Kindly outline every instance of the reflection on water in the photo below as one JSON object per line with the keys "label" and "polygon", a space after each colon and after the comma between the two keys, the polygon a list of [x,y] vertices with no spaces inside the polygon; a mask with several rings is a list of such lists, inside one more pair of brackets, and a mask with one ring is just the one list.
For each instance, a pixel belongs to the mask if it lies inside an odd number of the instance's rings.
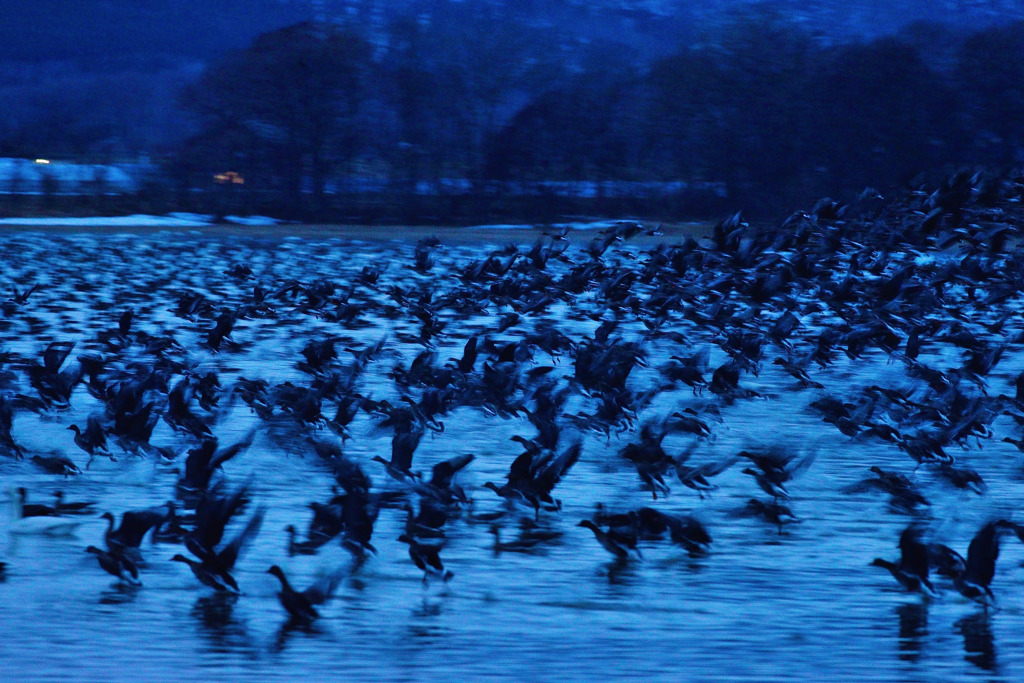
{"label": "reflection on water", "polygon": [[409,638],[408,644],[412,650],[432,647],[443,642],[450,633],[442,618],[443,612],[443,599],[430,599],[425,595],[423,601],[410,612],[411,618],[406,627],[406,632]]}
{"label": "reflection on water", "polygon": [[986,671],[995,672],[998,666],[994,639],[991,627],[989,611],[985,610],[960,619],[954,624],[963,637],[964,643],[965,660]]}
{"label": "reflection on water", "polygon": [[255,648],[243,622],[234,616],[234,610],[240,596],[234,594],[213,592],[199,597],[192,606],[191,615],[195,620],[198,633],[208,645],[210,652],[220,654],[237,652],[255,655]]}
{"label": "reflection on water", "polygon": [[322,637],[326,632],[322,626],[316,622],[289,617],[289,618],[282,622],[277,632],[272,648],[273,653],[282,653],[288,645],[289,641],[295,634],[299,634],[309,637]]}
{"label": "reflection on water", "polygon": [[427,619],[437,617],[442,614],[442,600],[431,600],[425,595],[421,604],[412,611],[412,616],[418,619]]}
{"label": "reflection on water", "polygon": [[103,605],[119,605],[133,602],[137,599],[142,587],[122,582],[115,582],[109,589],[102,592],[99,599],[99,603]]}
{"label": "reflection on water", "polygon": [[916,662],[920,659],[926,638],[928,634],[928,602],[921,602],[909,602],[899,605],[896,609],[899,621],[899,658],[904,661]]}
{"label": "reflection on water", "polygon": [[[623,589],[635,583],[637,576],[637,561],[631,558],[619,559],[608,562],[605,566],[608,582],[611,586]],[[625,591],[619,590],[614,592],[622,594]]]}

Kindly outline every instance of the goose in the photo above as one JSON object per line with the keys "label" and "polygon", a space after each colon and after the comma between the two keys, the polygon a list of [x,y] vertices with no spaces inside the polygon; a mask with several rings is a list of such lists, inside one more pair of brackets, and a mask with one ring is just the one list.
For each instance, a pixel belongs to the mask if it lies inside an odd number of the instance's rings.
{"label": "goose", "polygon": [[204,497],[197,511],[196,529],[184,539],[186,548],[200,560],[194,560],[177,553],[171,560],[186,564],[201,583],[221,592],[241,593],[240,589],[231,572],[243,548],[258,532],[266,512],[265,508],[257,509],[245,526],[230,542],[221,546],[225,526],[247,500],[248,485],[243,485],[231,495],[221,498],[209,492]]}
{"label": "goose", "polygon": [[492,547],[495,554],[503,552],[512,552],[528,554],[536,554],[541,551],[537,547],[558,538],[562,535],[560,531],[548,531],[533,529],[524,525],[516,539],[507,541],[501,540],[501,527],[496,522],[489,526],[489,531],[494,537],[494,543]]}
{"label": "goose", "polygon": [[86,548],[86,552],[96,555],[100,567],[123,582],[131,585],[140,586],[138,565],[123,554],[112,551],[106,551],[91,545]]}
{"label": "goose", "polygon": [[163,508],[151,508],[146,510],[134,511],[127,511],[122,514],[121,522],[115,530],[115,516],[109,512],[104,512],[100,517],[108,521],[108,527],[105,533],[104,538],[108,551],[125,557],[135,564],[144,564],[140,547],[145,536],[149,531],[163,522],[168,517],[168,512]]}
{"label": "goose", "polygon": [[71,502],[65,501],[63,491],[58,490],[53,494],[55,499],[55,510],[62,515],[78,515],[95,514],[93,510],[96,503],[92,501],[79,501]]}
{"label": "goose", "polygon": [[83,473],[81,469],[72,461],[67,457],[59,455],[35,455],[31,457],[31,461],[50,474],[61,475],[66,477]]}
{"label": "goose", "polygon": [[22,508],[22,495],[17,491],[11,491],[10,496],[13,515],[13,520],[9,527],[10,534],[25,535],[43,535],[56,537],[73,536],[84,521],[75,519],[69,519],[58,516],[24,516]]}
{"label": "goose", "polygon": [[302,591],[296,590],[290,583],[283,570],[277,565],[273,565],[266,571],[280,579],[282,589],[277,594],[279,601],[292,618],[301,621],[313,621],[321,616],[316,606],[324,603],[330,598],[343,578],[343,574],[337,571],[321,577],[311,585]]}
{"label": "goose", "polygon": [[444,545],[444,539],[420,539],[403,534],[397,539],[409,546],[409,555],[416,566],[424,572],[423,580],[425,584],[431,576],[446,582],[454,577],[454,573],[445,569],[439,554]]}
{"label": "goose", "polygon": [[579,460],[582,444],[577,442],[558,455],[553,452],[548,451],[536,456],[530,451],[523,452],[513,461],[505,484],[498,486],[492,482],[485,482],[483,486],[492,490],[498,495],[511,501],[524,501],[530,504],[538,515],[541,508],[556,510],[560,508],[560,503],[551,497],[551,491],[574,464]]}
{"label": "goose", "polygon": [[610,533],[606,532],[599,527],[592,521],[588,519],[584,519],[579,522],[577,526],[590,529],[603,548],[619,560],[626,560],[631,556],[626,546],[614,539]]}
{"label": "goose", "polygon": [[27,503],[27,490],[23,487],[18,487],[15,491],[15,495],[17,495],[20,501],[21,513],[21,518],[36,517],[48,517],[60,515],[56,508],[47,505]]}
{"label": "goose", "polygon": [[933,597],[937,594],[929,578],[929,548],[922,540],[922,530],[919,526],[912,524],[901,533],[899,544],[901,555],[898,563],[880,558],[875,558],[870,565],[885,568],[908,591],[921,593]]}
{"label": "goose", "polygon": [[303,541],[296,541],[297,532],[294,525],[286,525],[285,530],[288,536],[287,552],[290,557],[296,555],[315,555],[317,551],[323,544],[310,539]]}
{"label": "goose", "polygon": [[986,523],[973,537],[969,545],[963,573],[954,578],[954,586],[961,595],[982,604],[986,609],[996,603],[995,596],[990,587],[995,571],[995,564],[999,555],[1001,535],[1006,531],[1013,530],[1020,536],[1021,531],[1019,526],[1004,520],[997,520]]}
{"label": "goose", "polygon": [[84,432],[75,424],[68,425],[67,429],[74,432],[74,442],[80,449],[90,456],[85,469],[88,469],[96,455],[103,455],[115,460],[108,450],[106,444],[106,433],[98,417],[90,416],[87,421],[87,426]]}

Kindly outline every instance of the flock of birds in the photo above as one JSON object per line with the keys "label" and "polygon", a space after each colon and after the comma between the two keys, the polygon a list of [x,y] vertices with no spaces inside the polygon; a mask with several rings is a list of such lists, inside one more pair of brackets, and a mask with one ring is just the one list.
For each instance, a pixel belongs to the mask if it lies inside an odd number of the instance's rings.
{"label": "flock of birds", "polygon": [[[124,237],[85,249],[70,236],[45,255],[27,242],[11,250],[0,276],[13,293],[0,307],[0,450],[7,472],[34,466],[68,488],[89,477],[97,461],[149,459],[175,468],[175,499],[155,508],[101,512],[108,525],[101,546],[85,548],[120,582],[142,584],[146,570],[144,539],[181,547],[172,559],[189,567],[198,582],[219,592],[242,592],[232,569],[267,517],[250,480],[232,481],[224,467],[263,436],[287,451],[310,453],[335,485],[307,505],[313,516],[303,531],[289,525],[287,556],[315,555],[332,542],[346,548],[354,562],[297,589],[278,563],[268,569],[280,582],[279,601],[293,620],[312,621],[346,576],[376,554],[374,529],[381,514],[401,515],[409,560],[429,578],[448,582],[455,575],[442,558],[452,524],[485,523],[499,552],[535,552],[563,535],[544,521],[564,515],[558,485],[602,443],[620,466],[636,469],[636,507],[597,510],[579,523],[619,563],[639,561],[646,543],[668,543],[695,557],[712,552],[712,534],[701,515],[668,512],[662,504],[676,483],[692,491],[696,505],[715,493],[715,478],[736,467],[757,491],[736,513],[766,521],[768,532],[783,535],[794,522],[800,476],[820,458],[750,434],[746,449],[706,458],[735,405],[776,399],[755,380],[771,371],[841,438],[886,448],[903,466],[872,465],[844,494],[886,494],[891,512],[908,517],[897,560],[875,559],[907,590],[936,595],[935,576],[987,609],[997,603],[992,587],[1001,540],[1024,535],[1010,514],[984,523],[963,555],[937,541],[930,497],[915,475],[921,470],[981,500],[987,483],[971,465],[971,455],[992,440],[1024,451],[1024,372],[1007,374],[1003,359],[1019,355],[1024,329],[1019,303],[1024,274],[1019,222],[1024,180],[958,173],[935,190],[917,190],[889,201],[872,193],[847,206],[827,199],[769,229],[748,225],[738,213],[717,224],[708,238],[657,243],[658,231],[621,221],[573,247],[567,231],[546,233],[529,247],[504,247],[461,263],[447,259],[438,239],[421,239],[405,261],[376,262],[329,277],[276,272],[273,251],[261,262],[241,260],[237,244],[203,245],[224,259],[219,271],[191,270],[178,259],[159,259],[160,243]],[[506,478],[467,489],[459,482],[483,455],[460,441],[425,474],[415,456],[423,439],[443,441],[456,412],[469,410],[516,427],[508,453],[485,456],[508,464]],[[10,533],[68,533],[98,513],[95,503],[58,497],[46,505],[23,489],[10,493],[17,514]],[[267,338],[294,340],[295,352],[284,348],[289,380],[250,375],[244,359]],[[62,452],[25,444],[30,422],[42,419],[73,432],[74,449]],[[831,367],[886,362],[885,382],[829,384]],[[362,457],[358,427],[390,437],[390,454]],[[256,426],[226,446],[217,435],[241,412]],[[324,244],[311,251],[324,258],[343,246]],[[510,525],[520,529],[514,540],[500,535]],[[277,256],[296,247],[285,240]]]}

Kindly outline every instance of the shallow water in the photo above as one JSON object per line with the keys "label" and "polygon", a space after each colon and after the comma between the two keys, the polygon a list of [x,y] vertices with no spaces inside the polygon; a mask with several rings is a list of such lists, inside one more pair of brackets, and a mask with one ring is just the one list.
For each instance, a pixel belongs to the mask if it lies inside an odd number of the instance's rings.
{"label": "shallow water", "polygon": [[[463,406],[444,418],[444,433],[425,436],[415,456],[415,470],[467,451],[477,456],[458,479],[475,504],[449,526],[444,561],[456,575],[449,583],[425,583],[400,542],[405,513],[383,508],[373,534],[378,553],[349,575],[312,627],[291,628],[277,599],[278,582],[265,569],[281,564],[297,586],[306,586],[318,572],[352,564],[350,554],[333,542],[312,557],[287,557],[285,525],[307,526],[309,501],[329,498],[333,479],[294,430],[269,428],[241,402],[225,402],[214,431],[224,445],[256,429],[253,446],[223,466],[232,486],[251,479],[254,502],[269,509],[260,533],[235,567],[243,595],[224,597],[199,584],[187,568],[168,559],[181,548],[144,542],[143,587],[118,586],[83,548],[101,544],[106,522],[88,516],[73,538],[12,535],[8,508],[0,525],[0,558],[9,565],[0,592],[0,666],[5,680],[294,680],[299,677],[416,681],[449,675],[460,679],[569,680],[640,678],[655,680],[1021,680],[1024,668],[1024,545],[1006,538],[993,586],[1002,609],[985,611],[939,580],[940,597],[930,600],[903,591],[886,571],[868,565],[874,557],[898,558],[897,538],[910,519],[890,509],[882,493],[841,493],[876,465],[912,474],[913,461],[885,443],[850,440],[806,408],[822,392],[799,388],[783,370],[766,363],[757,377],[745,375],[742,384],[768,395],[723,407],[723,421],[692,455],[695,463],[714,460],[753,446],[776,445],[815,457],[790,488],[798,521],[784,530],[734,513],[760,491],[736,465],[715,479],[719,489],[703,500],[673,480],[671,494],[655,501],[617,451],[636,434],[583,434],[583,457],[555,490],[563,510],[539,514],[541,523],[564,534],[536,554],[495,551],[488,523],[473,523],[473,515],[499,510],[503,502],[481,484],[503,479],[519,449],[508,437],[535,433],[525,417],[503,419]],[[298,383],[309,379],[294,365],[307,339],[335,333],[357,349],[388,335],[389,355],[371,364],[359,390],[378,399],[398,396],[386,373],[398,362],[408,363],[421,347],[401,337],[418,329],[407,317],[365,319],[365,326],[343,328],[288,304],[276,319],[240,320],[232,337],[248,346],[236,354],[199,348],[202,325],[174,316],[175,295],[188,287],[225,306],[243,299],[253,286],[223,274],[232,263],[247,263],[263,283],[328,277],[344,284],[367,265],[386,266],[381,280],[406,285],[424,278],[411,271],[412,245],[346,241],[240,240],[161,233],[151,236],[0,236],[0,249],[8,256],[0,288],[42,286],[3,324],[0,349],[36,359],[51,340],[77,341],[74,356],[95,348],[95,332],[114,327],[122,309],[133,306],[136,329],[172,331],[198,369],[217,369],[225,388],[240,376]],[[28,487],[31,502],[49,502],[55,490],[118,514],[170,501],[188,442],[160,421],[151,441],[182,453],[174,464],[120,453],[116,462],[98,458],[81,476],[64,479],[10,458],[0,458],[0,487]],[[999,439],[1015,433],[1008,417],[994,422],[995,436],[962,455],[989,483],[984,496],[949,489],[924,467],[913,475],[930,500],[935,538],[963,552],[984,520],[1014,513],[1023,489],[1019,452]],[[706,524],[714,540],[709,555],[695,558],[665,541],[642,542],[642,559],[615,562],[577,522],[592,515],[597,502],[617,511],[650,504],[665,512],[693,513]],[[86,465],[66,426],[84,421],[101,404],[79,386],[67,411],[17,414],[12,435],[30,453],[57,451]],[[901,385],[902,369],[876,350],[855,363],[844,357],[813,376],[835,396],[870,384]],[[381,489],[393,486],[372,456],[389,454],[390,436],[361,414],[345,449]],[[458,356],[472,325],[489,330],[500,310],[492,309],[467,321],[448,315],[449,335],[438,342],[438,361]],[[435,254],[439,290],[451,284],[443,275],[484,254],[483,248],[442,246]],[[639,418],[658,417],[700,401],[685,387],[660,394]],[[655,380],[655,367],[680,349],[663,340],[649,345],[651,367],[638,369],[629,380],[637,388]],[[597,324],[557,304],[545,316],[578,339]],[[991,379],[996,392],[1009,391],[1008,378],[1023,367],[1017,348]],[[670,452],[682,451],[691,441],[675,434],[664,442]],[[623,337],[640,336],[643,326],[631,322],[617,330]],[[571,361],[562,358],[554,372],[572,374]],[[629,263],[627,246],[607,257]],[[688,328],[695,348],[711,342]],[[505,523],[503,539],[515,536],[515,523]],[[713,347],[712,368],[726,357]],[[571,410],[587,407],[579,396]]]}

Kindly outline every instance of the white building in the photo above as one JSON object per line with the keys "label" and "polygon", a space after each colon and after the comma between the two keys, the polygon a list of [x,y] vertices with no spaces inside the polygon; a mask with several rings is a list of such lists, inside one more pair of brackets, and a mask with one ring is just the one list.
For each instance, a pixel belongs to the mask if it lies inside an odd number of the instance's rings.
{"label": "white building", "polygon": [[141,169],[138,165],[124,166],[113,165],[81,164],[41,159],[0,158],[0,194],[27,194],[31,195],[48,194],[77,195],[110,194],[123,194],[136,192],[140,186]]}

